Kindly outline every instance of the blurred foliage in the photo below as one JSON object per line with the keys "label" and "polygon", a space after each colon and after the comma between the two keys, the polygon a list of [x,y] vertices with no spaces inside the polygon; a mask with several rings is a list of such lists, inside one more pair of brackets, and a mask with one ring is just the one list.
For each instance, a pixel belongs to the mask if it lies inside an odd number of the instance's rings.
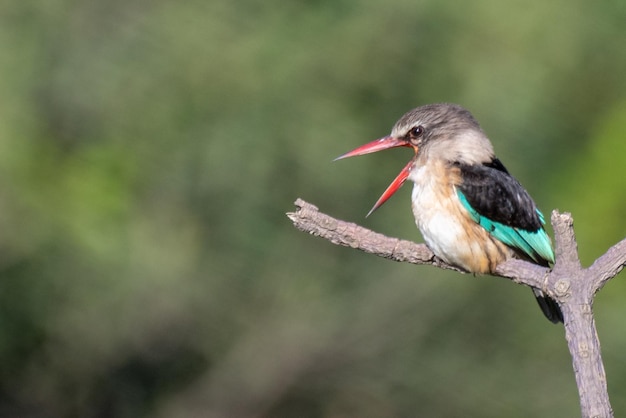
{"label": "blurred foliage", "polygon": [[[328,1],[54,1],[7,2],[0,6],[0,380],[0,416],[57,417],[373,417],[420,416],[513,417],[578,415],[578,399],[562,329],[545,321],[528,291],[505,281],[393,264],[298,233],[283,215],[300,196],[329,213],[402,238],[419,239],[409,208],[409,186],[367,221],[362,217],[409,156],[398,150],[334,164],[331,158],[385,133],[404,111],[424,103],[450,101],[469,107],[492,139],[499,156],[548,213],[553,207],[574,213],[582,259],[587,264],[626,234],[626,183],[623,164],[626,153],[626,4],[622,1],[394,1],[350,0]],[[616,279],[600,294],[596,308],[615,415],[626,413],[625,334],[622,330],[624,281]]]}

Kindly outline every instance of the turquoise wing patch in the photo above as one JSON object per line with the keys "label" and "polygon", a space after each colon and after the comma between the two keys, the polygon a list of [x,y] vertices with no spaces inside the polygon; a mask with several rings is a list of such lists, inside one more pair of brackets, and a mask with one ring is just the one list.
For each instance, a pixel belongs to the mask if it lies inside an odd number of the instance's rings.
{"label": "turquoise wing patch", "polygon": [[[538,262],[542,259],[554,263],[554,255],[549,237],[543,228],[536,231],[528,231],[508,226],[498,222],[493,221],[481,215],[471,206],[463,193],[457,189],[457,194],[463,206],[468,212],[473,220],[480,225],[494,237],[510,247],[516,248],[522,251],[534,261]],[[536,210],[542,224],[544,224],[544,218],[542,213]]]}

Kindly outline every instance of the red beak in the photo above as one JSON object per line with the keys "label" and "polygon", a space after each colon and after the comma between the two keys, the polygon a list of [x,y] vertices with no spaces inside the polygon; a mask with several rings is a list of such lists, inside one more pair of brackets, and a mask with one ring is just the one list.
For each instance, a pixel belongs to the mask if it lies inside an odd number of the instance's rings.
{"label": "red beak", "polygon": [[[401,147],[414,147],[416,154],[418,149],[405,140],[388,136],[376,140],[361,146],[338,157],[335,160],[372,153],[392,148]],[[415,159],[412,159],[400,172],[384,192],[366,216],[368,216],[381,206],[399,189],[409,176],[410,170]]]}

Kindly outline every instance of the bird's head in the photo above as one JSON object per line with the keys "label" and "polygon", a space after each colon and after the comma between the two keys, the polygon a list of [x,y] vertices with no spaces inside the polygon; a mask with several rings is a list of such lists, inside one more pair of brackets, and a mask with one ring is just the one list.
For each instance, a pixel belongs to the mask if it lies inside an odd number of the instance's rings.
{"label": "bird's head", "polygon": [[428,161],[441,160],[452,163],[457,162],[468,164],[477,164],[490,161],[494,155],[492,145],[470,112],[460,106],[453,104],[432,104],[416,108],[408,112],[399,119],[392,129],[391,134],[361,146],[338,157],[334,160],[361,155],[398,147],[407,147],[413,149],[414,155],[381,196],[367,215],[368,216],[390,198],[402,185],[410,175],[414,168],[425,165]]}

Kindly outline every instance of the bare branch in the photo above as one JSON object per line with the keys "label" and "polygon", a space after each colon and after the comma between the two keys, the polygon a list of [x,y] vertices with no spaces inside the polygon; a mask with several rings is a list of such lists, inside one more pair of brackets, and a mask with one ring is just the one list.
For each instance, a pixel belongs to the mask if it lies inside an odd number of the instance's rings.
{"label": "bare branch", "polygon": [[[352,223],[336,219],[319,211],[317,207],[301,199],[297,199],[295,203],[297,210],[286,214],[297,229],[328,240],[337,245],[349,247],[356,249],[398,262],[407,262],[419,265],[429,265],[441,268],[462,272],[459,268],[448,264],[436,257],[426,245],[396,238],[392,238]],[[541,288],[549,269],[521,260],[510,260],[505,263],[499,265],[496,270],[496,275],[508,278],[518,283]]]}
{"label": "bare branch", "polygon": [[626,265],[626,238],[610,248],[607,252],[596,260],[588,269],[589,273],[593,279],[593,291],[594,293],[600,290],[608,281],[619,273]]}
{"label": "bare branch", "polygon": [[573,228],[573,219],[570,213],[560,213],[556,210],[552,211],[551,221],[554,229],[555,239],[555,250],[556,262],[553,270],[557,271],[561,268],[573,268],[580,269],[580,263],[577,249],[577,245]]}
{"label": "bare branch", "polygon": [[506,262],[501,264],[496,267],[495,276],[507,278],[519,284],[523,284],[544,290],[546,294],[550,294],[550,292],[546,290],[544,285],[546,278],[550,272],[548,268],[543,267],[526,261],[515,259],[511,259]]}
{"label": "bare branch", "polygon": [[295,203],[298,211],[287,214],[297,228],[304,232],[326,239],[337,245],[353,248],[399,262],[408,262],[414,264],[435,264],[440,267],[459,270],[438,260],[426,245],[395,238],[390,238],[353,223],[338,220],[320,212],[317,207],[298,198]]}
{"label": "bare branch", "polygon": [[[581,269],[571,214],[553,211],[551,219],[555,234],[555,248],[556,262],[552,270],[528,262],[513,259],[499,265],[494,275],[508,278],[518,283],[541,289],[558,303],[563,313],[566,338],[571,355],[580,398],[582,417],[612,417],[613,413],[609,401],[605,374],[592,309],[594,295],[608,280],[618,274],[626,265],[626,239],[615,245],[587,269]],[[341,221],[319,212],[318,208],[298,198],[295,204],[298,210],[287,214],[298,229],[326,239],[337,245],[350,247],[396,261],[437,267],[458,271],[462,271],[436,257],[426,245],[388,237],[352,223]]]}

